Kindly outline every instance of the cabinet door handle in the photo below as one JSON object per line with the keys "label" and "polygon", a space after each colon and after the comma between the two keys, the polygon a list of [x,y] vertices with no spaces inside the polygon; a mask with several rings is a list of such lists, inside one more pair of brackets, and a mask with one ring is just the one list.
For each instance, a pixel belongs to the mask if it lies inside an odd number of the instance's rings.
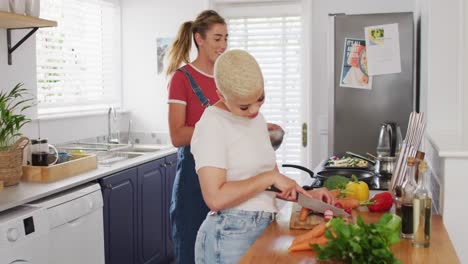
{"label": "cabinet door handle", "polygon": [[166,163],[162,163],[160,166],[161,167],[165,167],[163,168],[167,167],[167,164]]}
{"label": "cabinet door handle", "polygon": [[168,162],[166,163],[168,166],[172,166],[173,164],[173,162]]}
{"label": "cabinet door handle", "polygon": [[110,183],[106,185],[106,188],[111,189],[113,188],[112,183],[111,185]]}

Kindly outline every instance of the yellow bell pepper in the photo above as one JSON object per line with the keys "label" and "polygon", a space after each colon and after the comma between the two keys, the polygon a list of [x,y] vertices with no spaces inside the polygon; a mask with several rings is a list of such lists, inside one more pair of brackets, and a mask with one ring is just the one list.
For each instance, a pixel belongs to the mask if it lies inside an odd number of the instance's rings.
{"label": "yellow bell pepper", "polygon": [[358,181],[356,177],[353,174],[354,181],[351,181],[347,183],[345,190],[346,197],[356,199],[360,201],[367,201],[369,198],[369,189],[368,184],[362,181]]}

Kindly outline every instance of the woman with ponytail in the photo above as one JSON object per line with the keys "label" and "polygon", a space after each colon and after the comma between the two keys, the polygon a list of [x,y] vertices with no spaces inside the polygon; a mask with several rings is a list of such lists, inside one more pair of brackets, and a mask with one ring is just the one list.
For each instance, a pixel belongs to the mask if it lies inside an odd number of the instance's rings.
{"label": "woman with ponytail", "polygon": [[[224,18],[214,11],[206,10],[199,14],[194,21],[189,21],[182,24],[168,54],[169,61],[166,74],[171,77],[169,85],[169,109],[168,114],[171,143],[178,148],[177,173],[173,188],[170,211],[170,216],[172,227],[172,233],[176,262],[185,264],[194,263],[194,248],[197,232],[201,224],[206,217],[209,210],[203,199],[197,174],[196,175],[194,160],[190,148],[190,144],[195,125],[199,120],[206,107],[216,103],[219,99],[213,74],[215,61],[227,49],[227,28]],[[197,55],[194,61],[190,61],[190,52],[192,45],[192,39],[197,49]]]}

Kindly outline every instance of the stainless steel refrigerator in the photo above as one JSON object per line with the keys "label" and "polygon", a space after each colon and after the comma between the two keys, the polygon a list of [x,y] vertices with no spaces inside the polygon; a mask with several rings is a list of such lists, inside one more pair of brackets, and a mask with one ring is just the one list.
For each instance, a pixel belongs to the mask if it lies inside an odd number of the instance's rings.
{"label": "stainless steel refrigerator", "polygon": [[[417,90],[415,81],[416,71],[416,38],[412,12],[404,13],[366,14],[355,15],[330,14],[331,35],[329,40],[333,46],[329,55],[329,60],[334,60],[330,67],[330,77],[333,91],[329,105],[329,155],[350,151],[361,154],[368,152],[375,154],[380,124],[386,122],[395,122],[399,124],[404,138],[406,133],[410,113],[416,109]],[[398,23],[401,64],[401,72],[397,73],[378,75],[372,76],[372,82],[371,89],[360,89],[341,86],[343,81],[342,77],[343,61],[345,54],[345,42],[347,38],[358,39],[365,39],[364,28],[369,26],[384,25]]]}

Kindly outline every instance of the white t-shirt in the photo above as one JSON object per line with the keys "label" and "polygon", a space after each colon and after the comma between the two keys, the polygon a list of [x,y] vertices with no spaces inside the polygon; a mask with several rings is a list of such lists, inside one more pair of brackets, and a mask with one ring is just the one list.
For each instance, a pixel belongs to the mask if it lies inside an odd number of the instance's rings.
{"label": "white t-shirt", "polygon": [[[266,122],[263,115],[259,114],[253,119],[237,116],[213,105],[205,110],[199,122],[196,124],[191,143],[191,151],[194,157],[197,172],[202,167],[213,167],[225,169],[227,181],[234,181],[247,179],[263,172],[273,170],[276,165],[276,159],[275,154],[270,142]],[[260,193],[248,200],[232,208],[240,210],[254,211],[277,212],[275,193],[266,191]]]}

